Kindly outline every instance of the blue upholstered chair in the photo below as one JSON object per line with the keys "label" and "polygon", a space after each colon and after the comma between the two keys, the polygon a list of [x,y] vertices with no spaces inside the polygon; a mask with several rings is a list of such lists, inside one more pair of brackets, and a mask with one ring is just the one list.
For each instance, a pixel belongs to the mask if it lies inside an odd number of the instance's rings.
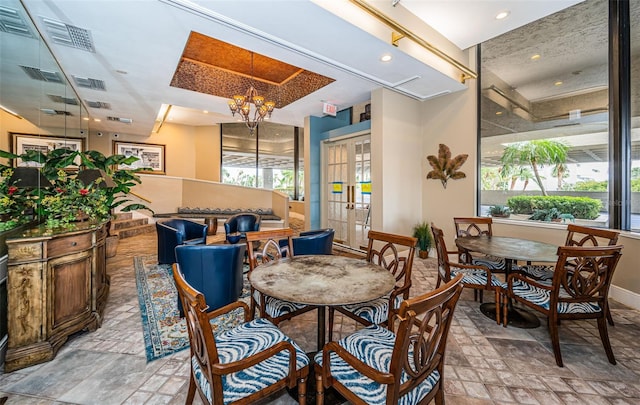
{"label": "blue upholstered chair", "polygon": [[175,255],[175,247],[184,244],[190,245],[205,244],[206,240],[208,226],[204,224],[184,219],[170,219],[156,222],[158,253],[158,264],[172,264],[176,262]]}
{"label": "blue upholstered chair", "polygon": [[[310,360],[299,346],[269,321],[265,319],[251,320],[249,308],[245,303],[238,301],[208,313],[205,296],[187,283],[180,271],[179,266],[174,264],[173,273],[180,299],[184,308],[190,346],[190,380],[185,404],[192,404],[197,391],[203,403],[219,405],[235,403],[249,404],[263,398],[282,388],[295,388],[297,384],[301,404],[306,398],[306,381],[309,371]],[[209,320],[242,308],[245,322],[229,330],[215,333]]]}
{"label": "blue upholstered chair", "polygon": [[333,325],[335,310],[366,326],[386,323],[396,312],[402,301],[408,299],[411,285],[411,277],[414,254],[417,241],[415,237],[399,235],[370,230],[368,234],[368,245],[366,261],[384,267],[396,278],[396,284],[390,293],[377,299],[363,303],[329,307],[329,340],[332,340]]}
{"label": "blue upholstered chair", "polygon": [[[325,229],[314,230],[301,232],[298,237],[293,238],[293,250],[295,255],[332,255],[333,243],[335,231],[329,227]],[[279,242],[281,248],[286,248],[289,241],[285,239]],[[287,251],[283,252],[284,256],[287,256]]]}
{"label": "blue upholstered chair", "polygon": [[[241,295],[243,286],[243,262],[246,250],[246,246],[242,244],[230,245],[182,245],[175,248],[177,264],[186,281],[193,287],[204,294],[210,311],[217,309],[238,300]],[[178,302],[180,316],[184,316],[182,305]]]}
{"label": "blue upholstered chair", "polygon": [[395,316],[395,322],[390,322],[394,327],[390,329],[376,325],[368,326],[336,342],[329,342],[315,357],[315,368],[317,396],[322,398],[324,387],[333,387],[352,404],[399,404],[408,405],[427,404],[434,400],[436,404],[444,404],[444,371],[446,343],[455,308],[462,290],[460,275],[438,289],[420,296],[403,301]]}
{"label": "blue upholstered chair", "polygon": [[246,232],[250,232],[259,231],[261,219],[260,215],[252,213],[241,213],[229,217],[224,224],[226,239],[228,243],[234,244],[245,240],[246,236]]}

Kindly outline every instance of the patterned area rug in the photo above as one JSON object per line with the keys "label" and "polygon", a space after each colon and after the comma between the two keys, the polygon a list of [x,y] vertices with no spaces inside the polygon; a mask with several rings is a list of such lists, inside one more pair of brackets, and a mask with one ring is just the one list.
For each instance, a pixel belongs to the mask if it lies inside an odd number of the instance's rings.
{"label": "patterned area rug", "polygon": [[[141,313],[147,361],[151,361],[171,354],[189,347],[188,334],[184,318],[179,317],[177,306],[177,293],[170,265],[158,265],[156,255],[134,257],[134,264],[139,302]],[[216,334],[243,322],[242,311],[237,310],[210,321]],[[240,299],[248,303],[249,289],[248,281],[245,276],[245,285]]]}

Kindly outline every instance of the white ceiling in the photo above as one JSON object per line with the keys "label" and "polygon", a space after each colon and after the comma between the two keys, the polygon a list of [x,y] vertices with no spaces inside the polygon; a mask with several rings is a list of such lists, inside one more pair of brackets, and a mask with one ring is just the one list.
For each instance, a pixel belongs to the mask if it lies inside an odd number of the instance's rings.
{"label": "white ceiling", "polygon": [[[391,88],[416,99],[422,100],[466,88],[459,81],[354,25],[317,4],[323,1],[293,0],[268,1],[232,0],[213,1],[209,0],[96,0],[88,1],[66,0],[22,0],[67,75],[99,79],[105,81],[106,91],[74,87],[82,99],[110,103],[111,110],[89,108],[90,117],[102,119],[91,124],[91,130],[146,136],[150,133],[162,104],[174,105],[168,118],[174,122],[195,125],[209,125],[220,122],[233,122],[225,99],[169,86],[189,33],[195,31],[335,79],[333,83],[273,113],[273,122],[302,126],[306,115],[322,116],[322,102],[327,101],[344,108],[369,100],[371,90],[382,87]],[[401,0],[396,7],[405,7],[462,49],[473,45],[581,1],[512,0],[440,1]],[[46,32],[43,17],[88,30],[95,48],[92,52],[54,43]],[[132,124],[107,121],[106,116],[133,118]],[[510,10],[510,17],[498,22],[494,19],[496,11]],[[391,62],[383,63],[378,60],[385,52],[394,56]],[[390,0],[368,2],[389,7]],[[15,4],[17,0],[0,0],[0,4]],[[6,80],[8,73],[3,73],[0,79]]]}

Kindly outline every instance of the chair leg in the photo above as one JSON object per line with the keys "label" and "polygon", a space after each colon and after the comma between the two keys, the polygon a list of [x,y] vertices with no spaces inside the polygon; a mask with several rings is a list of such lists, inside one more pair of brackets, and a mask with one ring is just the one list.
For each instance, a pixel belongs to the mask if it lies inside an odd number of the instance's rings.
{"label": "chair leg", "polygon": [[611,364],[615,365],[616,361],[610,343],[608,335],[607,325],[607,321],[603,318],[598,318],[597,323],[598,321],[598,327],[601,339],[606,353],[609,361]]}
{"label": "chair leg", "polygon": [[[328,321],[328,342],[334,341],[333,340],[333,335],[334,319],[335,311],[334,307],[330,306],[327,308],[329,309],[328,316],[329,320]],[[317,349],[322,350],[322,347]]]}
{"label": "chair leg", "polygon": [[475,290],[478,291],[479,298],[479,302],[482,303],[483,303],[483,290]]}
{"label": "chair leg", "polygon": [[[474,301],[477,301],[478,299],[478,290],[474,289]],[[440,286],[436,286],[437,289]]]}
{"label": "chair leg", "polygon": [[496,314],[496,323],[499,324],[501,323],[500,311],[502,303],[501,302],[501,296],[500,289],[497,288],[495,291]]}
{"label": "chair leg", "polygon": [[500,295],[502,295],[501,302],[502,300],[502,309],[503,323],[503,327],[507,327],[508,323],[508,301],[509,299],[506,293]]}
{"label": "chair leg", "polygon": [[316,373],[316,405],[323,405],[324,403],[324,388],[323,384],[322,375],[321,373]]}
{"label": "chair leg", "polygon": [[305,377],[302,377],[298,379],[297,389],[298,387],[298,403],[301,405],[306,405],[307,382],[307,380]]}
{"label": "chair leg", "polygon": [[444,390],[442,383],[438,388],[438,391],[436,392],[434,400],[436,405],[445,405]]}
{"label": "chair leg", "polygon": [[184,405],[188,405],[192,404],[195,396],[196,389],[196,385],[193,374],[190,375],[189,384],[187,397]]}
{"label": "chair leg", "polygon": [[610,326],[615,326],[614,323],[611,313],[610,309],[607,305],[606,314],[607,320]]}
{"label": "chair leg", "polygon": [[559,340],[559,333],[557,319],[554,317],[548,317],[548,327],[552,343],[552,347],[553,349],[556,362],[559,367],[563,367],[562,355],[561,354]]}

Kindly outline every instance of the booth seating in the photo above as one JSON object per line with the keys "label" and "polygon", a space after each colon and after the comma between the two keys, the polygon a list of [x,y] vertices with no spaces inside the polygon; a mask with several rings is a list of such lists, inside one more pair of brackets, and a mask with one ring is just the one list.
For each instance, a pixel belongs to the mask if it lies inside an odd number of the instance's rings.
{"label": "booth seating", "polygon": [[[185,279],[191,286],[204,294],[209,312],[222,307],[238,300],[241,295],[243,286],[243,262],[246,250],[246,245],[242,244],[231,245],[227,244],[219,244],[217,245],[184,245],[175,247],[175,252],[178,266]],[[179,299],[178,306],[181,317],[185,315]]]}
{"label": "booth seating", "polygon": [[224,225],[225,228],[226,242],[233,244],[246,241],[246,232],[254,232],[260,230],[261,216],[253,213],[240,213],[228,218]]}
{"label": "booth seating", "polygon": [[208,226],[203,224],[188,220],[182,219],[169,219],[171,220],[157,221],[156,224],[158,247],[158,264],[172,264],[176,262],[175,251],[176,246],[185,244],[190,245],[196,245],[205,244],[207,234]]}

